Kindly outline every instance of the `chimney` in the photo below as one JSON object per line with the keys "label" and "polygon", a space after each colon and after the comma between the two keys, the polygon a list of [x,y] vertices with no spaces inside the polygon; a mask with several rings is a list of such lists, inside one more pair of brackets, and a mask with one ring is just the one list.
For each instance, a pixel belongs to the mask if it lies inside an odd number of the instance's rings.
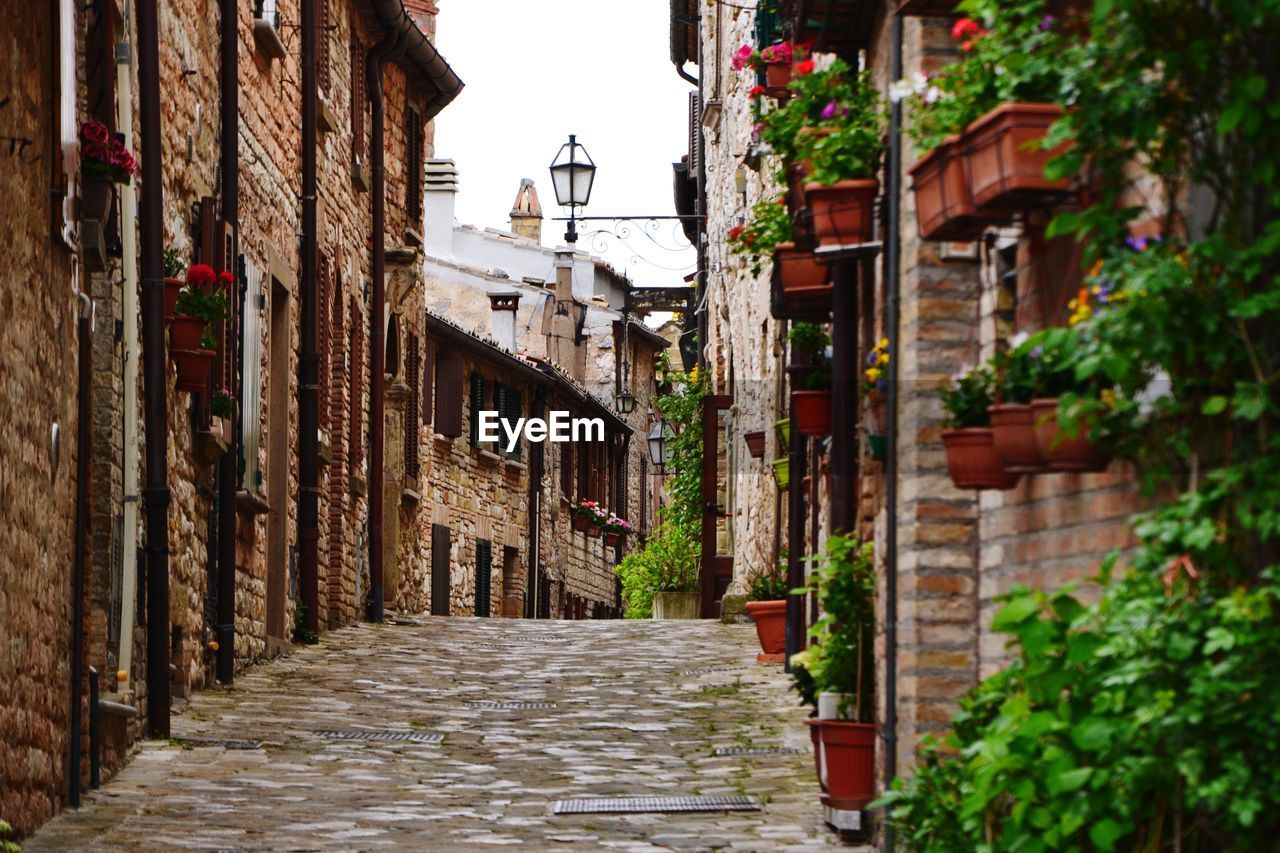
{"label": "chimney", "polygon": [[405,9],[413,19],[419,30],[430,39],[435,39],[435,25],[438,8],[433,0],[404,0],[403,4]]}
{"label": "chimney", "polygon": [[512,352],[516,352],[516,321],[520,295],[514,292],[498,292],[489,294],[492,313],[492,336],[500,346]]}
{"label": "chimney", "polygon": [[524,177],[521,182],[510,216],[512,233],[536,243],[541,243],[542,212],[533,180]]}
{"label": "chimney", "polygon": [[425,169],[424,216],[425,221],[424,248],[428,255],[444,258],[452,257],[453,242],[455,198],[458,186],[458,172],[452,160],[433,160],[426,161]]}

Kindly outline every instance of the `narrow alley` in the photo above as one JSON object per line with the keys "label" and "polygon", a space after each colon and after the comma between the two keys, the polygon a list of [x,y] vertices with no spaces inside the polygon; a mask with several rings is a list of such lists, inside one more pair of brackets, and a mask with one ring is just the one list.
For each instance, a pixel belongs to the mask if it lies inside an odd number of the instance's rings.
{"label": "narrow alley", "polygon": [[[271,849],[465,849],[487,844],[628,849],[808,849],[840,843],[823,824],[814,789],[812,754],[801,708],[780,667],[755,664],[756,638],[751,626],[624,620],[552,622],[430,618],[351,627],[325,634],[320,643],[248,671],[230,688],[197,692],[189,705],[175,707],[173,742],[143,741],[140,753],[116,778],[88,797],[84,808],[59,815],[26,843],[26,850]],[[657,814],[553,814],[560,801],[624,797],[748,797],[760,811]],[[345,740],[338,732],[397,733],[402,740]]]}

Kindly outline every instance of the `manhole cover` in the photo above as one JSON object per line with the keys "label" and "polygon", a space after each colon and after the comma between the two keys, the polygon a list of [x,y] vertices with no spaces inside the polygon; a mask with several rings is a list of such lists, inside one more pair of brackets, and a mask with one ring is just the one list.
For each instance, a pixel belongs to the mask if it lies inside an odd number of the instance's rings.
{"label": "manhole cover", "polygon": [[540,710],[553,709],[557,707],[556,703],[542,702],[524,702],[474,701],[465,703],[467,708],[482,710]]}
{"label": "manhole cover", "polygon": [[735,748],[731,747],[721,747],[715,749],[713,755],[718,756],[748,756],[771,755],[784,755],[801,754],[802,750],[796,748],[786,747]]}
{"label": "manhole cover", "polygon": [[216,747],[231,750],[254,750],[261,749],[263,745],[262,741],[256,741],[233,739],[180,738],[174,738],[175,742],[185,747]]}
{"label": "manhole cover", "polygon": [[714,666],[710,667],[695,669],[691,669],[683,671],[682,675],[689,676],[720,672],[740,671],[740,667],[736,666]]}
{"label": "manhole cover", "polygon": [[443,735],[418,732],[384,730],[386,731],[318,731],[314,734],[321,738],[332,740],[406,742],[426,744],[439,744],[443,742]]}
{"label": "manhole cover", "polygon": [[576,799],[555,801],[552,806],[552,814],[625,814],[697,812],[758,811],[762,808],[756,798],[744,796],[705,796],[701,797],[636,797]]}

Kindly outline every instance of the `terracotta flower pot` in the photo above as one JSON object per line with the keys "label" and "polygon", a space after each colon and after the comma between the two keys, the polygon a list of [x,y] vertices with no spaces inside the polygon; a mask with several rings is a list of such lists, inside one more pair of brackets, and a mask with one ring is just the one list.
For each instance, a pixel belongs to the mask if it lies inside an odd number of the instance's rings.
{"label": "terracotta flower pot", "polygon": [[857,244],[869,242],[872,237],[878,181],[871,179],[841,181],[829,186],[813,183],[805,185],[806,198],[811,215],[814,235],[819,247]]}
{"label": "terracotta flower pot", "polygon": [[199,349],[206,325],[203,319],[183,314],[173,315],[170,326],[170,345],[172,350],[195,350]]}
{"label": "terracotta flower pot", "polygon": [[620,544],[622,535],[621,533],[614,531],[604,531],[604,544],[608,547],[614,547]]}
{"label": "terracotta flower pot", "polygon": [[823,791],[828,790],[822,766],[822,746],[821,733],[824,721],[818,718],[810,718],[805,720],[810,732],[816,776]]}
{"label": "terracotta flower pot", "polygon": [[81,220],[105,223],[110,215],[115,195],[115,184],[107,175],[87,173],[82,173],[80,216]]}
{"label": "terracotta flower pot", "polygon": [[777,267],[784,293],[788,297],[802,298],[824,296],[829,300],[832,287],[829,280],[829,272],[827,267],[814,261],[812,253],[799,249],[792,243],[781,243],[775,248],[774,262]]}
{"label": "terracotta flower pot", "polygon": [[1058,420],[1058,400],[1054,398],[1040,398],[1032,401],[1031,406],[1037,445],[1050,470],[1072,472],[1096,472],[1105,470],[1109,462],[1089,438],[1086,428],[1082,427],[1076,436],[1070,437],[1061,432]]}
{"label": "terracotta flower pot", "polygon": [[1070,183],[1064,179],[1051,181],[1043,175],[1046,163],[1065,149],[1043,150],[1040,146],[1050,127],[1063,113],[1056,104],[1008,103],[996,108],[970,125],[963,136],[965,164],[973,203],[978,210],[1007,210],[1039,205],[1067,195]]}
{"label": "terracotta flower pot", "polygon": [[1035,417],[1029,404],[997,404],[989,407],[994,449],[1006,471],[1012,473],[1038,473],[1047,469],[1046,462],[1036,439]]}
{"label": "terracotta flower pot", "polygon": [[832,799],[840,801],[840,808],[859,810],[875,799],[875,761],[876,725],[834,720],[824,720],[820,728],[827,792]]}
{"label": "terracotta flower pot", "polygon": [[804,390],[792,392],[795,415],[794,427],[801,435],[816,436],[824,436],[829,434],[831,429],[831,391]]}
{"label": "terracotta flower pot", "polygon": [[581,532],[587,532],[590,528],[594,526],[586,516],[576,514],[572,516],[572,529]]}
{"label": "terracotta flower pot", "polygon": [[600,526],[593,524],[589,524],[586,532],[589,538],[600,538],[603,532]]}
{"label": "terracotta flower pot", "polygon": [[215,351],[202,349],[186,350],[173,349],[171,354],[177,369],[177,388],[182,391],[195,392],[207,391],[210,382],[212,365],[216,355]]}
{"label": "terracotta flower pot", "polygon": [[954,484],[960,489],[1011,489],[1017,484],[1020,475],[1006,472],[994,449],[992,431],[989,427],[972,427],[942,431],[942,438],[945,446],[948,469]]}
{"label": "terracotta flower pot", "polygon": [[1002,218],[1005,212],[979,213],[974,206],[965,169],[965,160],[958,136],[951,136],[910,168],[917,209],[917,218],[920,235],[923,239],[965,241],[977,239],[986,226]]}
{"label": "terracotta flower pot", "polygon": [[774,96],[785,94],[792,76],[792,69],[790,64],[776,63],[765,64],[765,83],[767,92]]}
{"label": "terracotta flower pot", "polygon": [[762,651],[757,657],[757,663],[783,663],[785,656],[785,628],[787,603],[786,599],[766,601],[751,601],[746,603],[746,610],[754,621]]}
{"label": "terracotta flower pot", "polygon": [[182,279],[176,278],[164,278],[164,291],[164,312],[166,320],[171,320],[175,315],[176,304],[180,293],[185,283]]}
{"label": "terracotta flower pot", "polygon": [[743,437],[749,453],[754,458],[762,458],[765,452],[765,435],[764,431],[755,431],[753,432],[745,433]]}

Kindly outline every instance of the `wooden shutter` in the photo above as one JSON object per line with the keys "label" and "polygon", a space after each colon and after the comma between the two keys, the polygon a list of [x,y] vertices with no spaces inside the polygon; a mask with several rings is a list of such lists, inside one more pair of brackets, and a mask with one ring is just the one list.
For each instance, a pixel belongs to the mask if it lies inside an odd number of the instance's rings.
{"label": "wooden shutter", "polygon": [[574,482],[573,475],[573,464],[574,452],[573,445],[566,443],[560,445],[560,490],[563,497],[567,499],[572,499]]}
{"label": "wooden shutter", "polygon": [[419,434],[421,405],[419,395],[420,360],[419,341],[416,335],[410,332],[406,337],[406,351],[405,372],[409,387],[409,397],[403,413],[404,447],[404,468],[406,479],[410,488],[416,490],[420,473]]}
{"label": "wooden shutter", "polygon": [[470,377],[470,411],[469,415],[470,437],[471,446],[477,446],[479,437],[479,422],[480,412],[484,405],[484,379],[479,373],[472,373]]}
{"label": "wooden shutter", "polygon": [[648,528],[648,514],[649,494],[648,459],[641,455],[639,461],[640,499],[636,529],[642,533],[647,532]]}
{"label": "wooden shutter", "polygon": [[[329,308],[333,286],[333,267],[328,254],[320,253],[318,258],[317,273],[318,296],[316,303],[318,334],[318,412],[327,413],[329,409],[331,356],[332,350],[331,339],[332,325],[330,321]],[[322,419],[321,426],[326,425]]]}
{"label": "wooden shutter", "polygon": [[330,90],[332,73],[331,68],[330,32],[332,19],[330,5],[330,0],[319,0],[319,30],[317,34],[317,85],[321,92],[326,93]]}
{"label": "wooden shutter", "polygon": [[489,617],[491,613],[491,591],[492,557],[491,541],[485,540],[477,540],[476,551],[475,616],[480,617]]}
{"label": "wooden shutter", "polygon": [[431,615],[450,616],[450,573],[451,531],[448,526],[440,524],[432,524],[432,568],[431,591]]}
{"label": "wooden shutter", "polygon": [[[514,388],[504,388],[505,394],[504,398],[497,406],[501,418],[509,423],[513,430],[523,414],[522,393]],[[518,440],[512,450],[506,454],[510,459],[519,460],[522,454],[522,442]],[[505,430],[504,432],[504,452],[505,448]]]}
{"label": "wooden shutter", "polygon": [[355,476],[358,470],[364,454],[364,441],[365,437],[364,420],[365,348],[365,335],[363,317],[354,296],[351,300],[351,355],[350,378],[351,387],[350,408],[350,427],[351,433],[349,461],[351,476]]}
{"label": "wooden shutter", "polygon": [[366,100],[367,96],[366,83],[365,50],[357,37],[353,34],[351,45],[351,127],[353,160],[358,163],[363,162],[366,156],[365,122]]}
{"label": "wooden shutter", "polygon": [[443,436],[456,437],[462,434],[463,408],[463,360],[458,354],[451,352],[442,352],[437,355],[436,364],[436,380],[435,431]]}
{"label": "wooden shutter", "polygon": [[433,381],[436,357],[436,345],[434,341],[428,339],[423,342],[422,367],[422,420],[424,424],[429,425],[433,423],[433,415],[434,405],[433,401],[434,387]]}

